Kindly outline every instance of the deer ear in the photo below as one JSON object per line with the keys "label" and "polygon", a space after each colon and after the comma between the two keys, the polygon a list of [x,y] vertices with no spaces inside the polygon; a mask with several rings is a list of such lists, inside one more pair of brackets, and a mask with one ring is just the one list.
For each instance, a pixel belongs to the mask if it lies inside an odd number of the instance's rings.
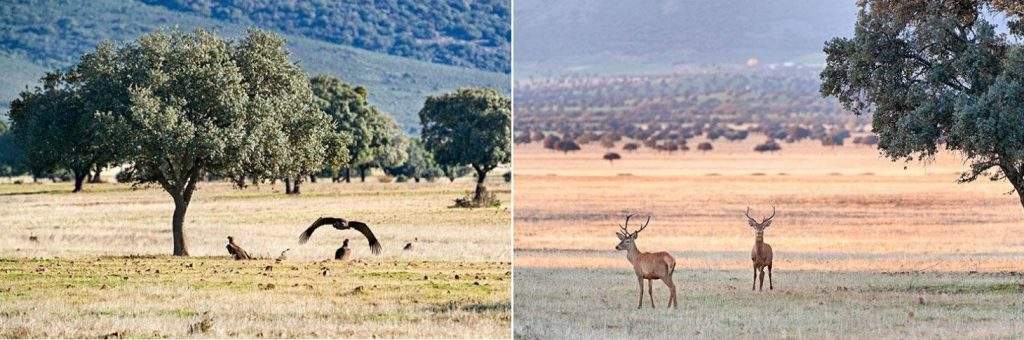
{"label": "deer ear", "polygon": [[771,226],[771,225],[773,221],[771,220],[769,220],[763,224],[763,229],[766,229]]}
{"label": "deer ear", "polygon": [[624,239],[624,237],[622,233],[618,232],[617,231],[616,235],[620,241]]}

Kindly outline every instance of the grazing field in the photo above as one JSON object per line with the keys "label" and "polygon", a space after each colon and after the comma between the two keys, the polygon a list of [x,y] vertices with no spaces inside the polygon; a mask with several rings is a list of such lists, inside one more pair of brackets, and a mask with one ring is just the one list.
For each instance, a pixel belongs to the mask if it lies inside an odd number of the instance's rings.
{"label": "grazing field", "polygon": [[[0,337],[189,337],[507,337],[511,321],[510,282],[509,185],[496,176],[488,185],[504,203],[499,208],[450,209],[454,199],[472,189],[471,178],[433,183],[380,183],[373,177],[363,184],[306,183],[300,196],[284,196],[279,185],[238,190],[225,183],[201,183],[189,210],[185,224],[191,257],[171,258],[170,221],[173,206],[168,195],[158,188],[139,189],[117,184],[86,185],[84,193],[70,195],[70,184],[0,184],[0,287]],[[339,216],[368,223],[383,245],[383,255],[371,256],[365,239],[357,231],[322,228],[304,245],[297,245],[298,234],[319,216]],[[250,253],[262,259],[247,261],[230,261],[224,248],[229,234]],[[355,257],[349,263],[330,260],[343,239],[348,238]],[[278,263],[274,258],[289,247],[288,258]],[[402,250],[406,243],[413,243],[412,250]]]}
{"label": "grazing field", "polygon": [[[718,142],[712,152],[659,153],[642,149],[612,163],[600,159],[606,150],[590,144],[580,152],[567,154],[546,150],[535,144],[517,146],[515,157],[515,319],[516,337],[585,337],[602,332],[623,337],[654,336],[748,337],[758,335],[806,337],[852,336],[919,337],[993,336],[1016,337],[1024,336],[1024,298],[1020,272],[1024,270],[1024,211],[1008,182],[954,183],[962,164],[956,156],[947,153],[925,163],[892,163],[867,146],[828,148],[813,143],[783,144],[782,152],[761,155],[752,151],[759,138],[744,142]],[[637,283],[624,253],[614,251],[618,226],[631,211],[654,216],[636,242],[641,251],[668,251],[676,257],[680,311],[636,310]],[[750,205],[754,217],[770,214],[772,204],[779,210],[765,237],[774,249],[774,292],[750,293],[751,273],[750,251],[755,238],[742,213]],[[655,300],[663,309],[669,296],[663,284],[655,282]]]}

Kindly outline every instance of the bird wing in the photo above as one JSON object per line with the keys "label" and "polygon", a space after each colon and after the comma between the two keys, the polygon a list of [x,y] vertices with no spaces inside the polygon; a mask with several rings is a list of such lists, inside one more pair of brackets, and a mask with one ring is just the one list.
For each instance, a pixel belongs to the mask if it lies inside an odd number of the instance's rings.
{"label": "bird wing", "polygon": [[369,226],[364,223],[356,221],[349,221],[348,224],[349,227],[358,231],[364,235],[368,240],[371,251],[374,255],[379,255],[381,251],[381,246],[378,240],[372,232],[369,227]]}
{"label": "bird wing", "polygon": [[322,217],[314,221],[313,224],[300,234],[299,243],[302,244],[306,243],[311,236],[314,231],[319,227],[325,225],[329,225],[334,223],[339,219],[328,217]]}
{"label": "bird wing", "polygon": [[237,255],[237,252],[231,244],[229,244],[225,246],[230,255],[234,256]]}

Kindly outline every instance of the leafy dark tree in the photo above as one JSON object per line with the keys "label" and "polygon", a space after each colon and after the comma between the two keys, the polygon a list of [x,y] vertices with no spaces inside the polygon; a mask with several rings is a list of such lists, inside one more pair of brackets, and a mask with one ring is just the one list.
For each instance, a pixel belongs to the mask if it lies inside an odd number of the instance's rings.
{"label": "leafy dark tree", "polygon": [[621,159],[621,155],[617,153],[611,152],[607,152],[609,153],[604,154],[602,158],[609,161],[612,165],[614,161],[617,160]]}
{"label": "leafy dark tree", "polygon": [[11,103],[10,117],[12,121],[12,133],[23,154],[23,160],[36,174],[54,171],[59,168],[68,170],[73,174],[74,182],[73,192],[80,192],[86,179],[94,169],[103,168],[114,160],[114,153],[111,146],[104,143],[99,131],[100,124],[84,102],[87,98],[73,82],[74,75],[55,71],[48,74],[41,79],[42,86],[30,91],[25,91]]}
{"label": "leafy dark tree", "polygon": [[[1024,206],[1024,47],[1019,43],[1024,35],[1021,19],[1023,5],[1015,1],[861,1],[853,37],[835,38],[825,44],[826,67],[822,72],[821,94],[838,98],[844,107],[856,114],[871,114],[873,131],[879,135],[878,148],[894,161],[932,158],[942,148],[963,154],[971,168],[960,176],[959,182],[969,182],[981,177],[1009,180]],[[1009,19],[1010,34],[1000,34],[987,13],[1000,13]]]}
{"label": "leafy dark tree", "polygon": [[511,158],[511,100],[493,89],[473,88],[463,88],[451,93],[428,97],[419,115],[422,126],[422,137],[425,148],[433,153],[438,164],[444,166],[470,165],[476,172],[477,182],[473,200],[479,202],[485,190],[484,183],[487,173],[500,164],[510,162]]}
{"label": "leafy dark tree", "polygon": [[697,147],[699,151],[705,152],[713,150],[713,146],[712,143],[708,142],[703,142],[697,145],[699,146]]}
{"label": "leafy dark tree", "polygon": [[770,139],[765,142],[755,146],[754,150],[761,153],[768,152],[773,152],[781,150],[781,146],[773,139]]}
{"label": "leafy dark tree", "polygon": [[637,143],[631,142],[623,145],[623,150],[628,152],[632,152],[637,151],[640,147],[641,146]]}
{"label": "leafy dark tree", "polygon": [[[297,195],[301,193],[301,184],[328,164],[342,162],[348,159],[348,153],[328,151],[327,146],[346,145],[351,141],[346,133],[334,131],[331,127],[331,118],[319,110],[305,72],[289,60],[288,52],[284,48],[285,41],[276,35],[254,29],[245,39],[238,42],[232,52],[242,77],[246,82],[246,95],[251,105],[251,118],[244,122],[246,130],[251,131],[250,138],[258,140],[252,155],[242,161],[241,176],[236,172],[233,177],[247,177],[253,181],[281,179],[284,183],[286,194]],[[245,182],[236,180],[240,184]]]}
{"label": "leafy dark tree", "polygon": [[0,120],[0,176],[9,177],[20,175],[28,171],[23,167],[22,152],[15,140],[14,136],[3,122]]}
{"label": "leafy dark tree", "polygon": [[581,150],[580,145],[573,140],[569,139],[563,139],[556,145],[556,150],[561,151],[564,153],[572,152]]}
{"label": "leafy dark tree", "polygon": [[561,138],[555,135],[547,135],[543,140],[543,147],[547,149],[556,150],[558,146],[561,142]]}
{"label": "leafy dark tree", "polygon": [[318,111],[307,107],[312,101],[309,84],[301,70],[287,58],[288,53],[279,37],[254,29],[240,41],[233,43],[201,29],[190,33],[175,30],[151,32],[112,52],[102,48],[83,57],[83,66],[96,70],[108,70],[85,76],[80,80],[90,86],[112,86],[112,94],[127,95],[111,100],[127,104],[100,115],[107,134],[120,140],[121,151],[130,166],[123,177],[137,184],[157,183],[172,196],[175,206],[172,222],[173,255],[188,256],[184,227],[185,216],[198,182],[207,174],[222,177],[244,174],[272,177],[297,174],[309,169],[322,154],[314,141],[295,146],[292,131],[330,131],[327,118]]}
{"label": "leafy dark tree", "polygon": [[434,179],[443,175],[443,172],[434,160],[432,154],[424,148],[422,142],[418,139],[412,139],[407,146],[406,152],[408,156],[406,160],[399,166],[391,169],[392,174],[403,175],[414,179],[415,182],[419,182],[422,177],[432,182]]}
{"label": "leafy dark tree", "polygon": [[[392,118],[386,115],[368,102],[368,93],[365,88],[350,85],[333,76],[319,75],[309,80],[318,104],[322,111],[332,118],[335,132],[346,135],[349,140],[345,145],[347,150],[342,150],[335,146],[329,146],[329,154],[338,156],[329,157],[328,166],[336,179],[343,177],[346,182],[351,182],[351,171],[357,171],[364,182],[367,170],[379,166],[396,166],[402,163],[405,157],[405,139]],[[339,157],[345,153],[347,157]]]}

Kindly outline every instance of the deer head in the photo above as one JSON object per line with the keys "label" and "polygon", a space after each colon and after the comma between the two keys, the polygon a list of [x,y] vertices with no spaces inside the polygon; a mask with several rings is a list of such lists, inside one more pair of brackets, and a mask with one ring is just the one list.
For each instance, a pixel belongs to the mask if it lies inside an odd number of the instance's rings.
{"label": "deer head", "polygon": [[772,222],[776,212],[774,206],[772,207],[773,211],[770,217],[763,218],[760,223],[755,219],[749,215],[750,208],[748,206],[745,215],[748,219],[748,224],[755,232],[759,233],[763,233],[764,230],[771,226]]}
{"label": "deer head", "polygon": [[628,223],[631,217],[635,216],[637,214],[631,214],[626,217],[625,225],[620,225],[620,231],[616,233],[620,241],[618,245],[616,246],[616,250],[628,250],[635,247],[634,242],[638,236],[639,232],[646,228],[650,221],[650,216],[648,216],[646,222],[637,230],[632,233],[628,231]]}

